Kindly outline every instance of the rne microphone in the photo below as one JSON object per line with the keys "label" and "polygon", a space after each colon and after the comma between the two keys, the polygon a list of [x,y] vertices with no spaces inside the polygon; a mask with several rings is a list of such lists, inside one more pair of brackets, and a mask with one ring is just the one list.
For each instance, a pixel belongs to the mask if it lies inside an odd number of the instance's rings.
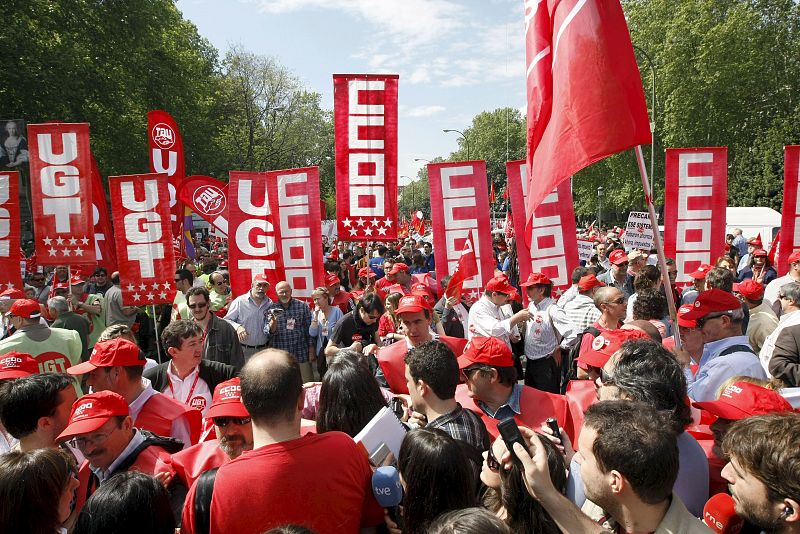
{"label": "rne microphone", "polygon": [[372,480],[372,485],[373,493],[379,505],[388,510],[389,517],[402,528],[398,519],[397,506],[402,502],[403,492],[399,473],[395,467],[391,466],[381,466],[373,473]]}
{"label": "rne microphone", "polygon": [[731,496],[725,493],[718,493],[710,498],[704,506],[703,515],[703,522],[717,534],[737,534],[743,527],[744,521],[735,512],[735,504]]}

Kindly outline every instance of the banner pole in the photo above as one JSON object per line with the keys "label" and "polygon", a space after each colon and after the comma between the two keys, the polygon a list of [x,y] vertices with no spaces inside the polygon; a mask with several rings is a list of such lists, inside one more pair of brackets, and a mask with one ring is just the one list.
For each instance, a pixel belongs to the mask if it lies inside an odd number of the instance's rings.
{"label": "banner pole", "polygon": [[156,344],[158,360],[159,364],[162,363],[162,358],[159,341],[158,324],[156,313],[156,308],[154,304],[151,304],[152,313],[154,326],[155,336],[155,344]]}
{"label": "banner pole", "polygon": [[[72,302],[72,296],[73,298],[72,289],[72,280],[71,267],[68,263],[67,267],[68,269],[68,282],[67,280],[68,288],[68,299],[67,297],[68,305],[68,309],[71,311],[75,311]],[[57,279],[54,275],[54,280],[58,280]],[[49,310],[48,315],[49,317]]]}
{"label": "banner pole", "polygon": [[663,283],[669,311],[669,315],[673,325],[673,335],[676,348],[680,349],[681,345],[678,326],[676,305],[671,283],[667,269],[665,254],[658,227],[647,170],[645,166],[641,145],[637,145],[634,149],[643,187],[655,244]]}

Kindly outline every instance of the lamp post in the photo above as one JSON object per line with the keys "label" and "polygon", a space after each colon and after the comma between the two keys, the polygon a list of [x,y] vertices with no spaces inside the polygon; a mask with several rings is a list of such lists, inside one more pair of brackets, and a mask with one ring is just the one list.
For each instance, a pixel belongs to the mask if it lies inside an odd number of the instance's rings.
{"label": "lamp post", "polygon": [[656,136],[655,135],[656,113],[656,80],[654,64],[649,54],[642,48],[634,44],[633,48],[641,54],[648,62],[651,73],[651,114],[650,129],[652,139],[650,161],[650,183],[651,195],[653,195],[654,173],[654,157]]}
{"label": "lamp post", "polygon": [[413,187],[414,183],[413,179],[409,176],[403,175],[399,177],[402,178],[407,178],[410,182],[404,187],[409,188],[410,188],[411,192],[412,200],[411,198],[412,209],[415,209],[416,206],[415,201],[415,192]]}
{"label": "lamp post", "polygon": [[448,133],[457,133],[464,139],[467,153],[467,160],[471,159],[470,158],[470,154],[469,143],[468,139],[464,133],[462,131],[454,129],[444,129],[443,132]]}
{"label": "lamp post", "polygon": [[597,189],[598,204],[597,209],[598,232],[602,230],[602,204],[604,193],[604,189],[601,185]]}

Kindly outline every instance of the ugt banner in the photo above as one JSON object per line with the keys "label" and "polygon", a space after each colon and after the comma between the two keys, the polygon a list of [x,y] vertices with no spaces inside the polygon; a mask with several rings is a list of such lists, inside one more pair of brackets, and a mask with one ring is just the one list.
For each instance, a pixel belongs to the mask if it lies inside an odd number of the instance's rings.
{"label": "ugt banner", "polygon": [[[466,161],[464,162],[432,163],[428,165],[431,207],[431,218],[435,243],[437,243],[437,258],[436,267],[438,280],[455,271],[463,251],[465,242],[471,233],[479,274],[463,282],[463,293],[471,303],[479,298],[486,284],[493,277],[495,265],[493,254],[487,185],[486,161]],[[439,259],[439,251],[443,252],[443,258]]]}
{"label": "ugt banner", "polygon": [[785,161],[784,174],[784,190],[780,238],[777,255],[777,261],[773,263],[779,275],[785,275],[788,270],[788,266],[785,259],[795,250],[800,248],[800,196],[798,196],[798,182],[800,182],[800,145],[784,146],[784,157]]}
{"label": "ugt banner", "polygon": [[42,265],[73,264],[93,264],[95,260],[94,231],[91,218],[87,216],[91,211],[92,188],[91,183],[91,156],[89,142],[89,125],[85,123],[47,123],[28,125],[32,202],[32,208],[36,238],[36,250],[37,262]]}
{"label": "ugt banner", "polygon": [[338,236],[340,240],[358,241],[363,240],[389,241],[397,238],[398,219],[397,154],[397,117],[398,75],[336,74],[332,76],[334,81],[334,102]]}
{"label": "ugt banner", "polygon": [[2,290],[18,288],[23,289],[20,265],[20,253],[21,237],[20,233],[19,174],[16,170],[0,172],[0,286]]}
{"label": "ugt banner", "polygon": [[292,286],[294,298],[310,302],[314,288],[324,285],[322,266],[324,262],[321,237],[319,186],[319,167],[263,172],[230,171],[228,216],[229,228],[229,258],[232,272],[239,275],[231,277],[232,291],[236,294],[243,294],[250,290],[253,277],[265,273],[270,284],[269,294],[274,294],[275,284],[285,280]]}
{"label": "ugt banner", "polygon": [[[531,236],[523,236],[521,230],[515,242],[520,271],[520,281],[525,281],[531,272],[541,272],[553,281],[553,294],[556,299],[571,285],[571,271],[579,265],[579,260],[574,209],[570,180],[563,181],[549,194],[534,212],[531,226],[526,227],[526,213],[529,188],[525,160],[507,162],[506,169],[515,228],[531,232]],[[531,248],[526,244],[529,240],[531,244]]]}
{"label": "ugt banner", "polygon": [[188,176],[181,184],[177,192],[179,200],[189,207],[196,213],[227,236],[228,231],[227,210],[227,199],[228,185],[209,176]]}
{"label": "ugt banner", "polygon": [[667,149],[665,167],[665,217],[664,223],[665,255],[675,259],[678,271],[676,283],[684,285],[691,282],[690,274],[702,264],[713,264],[716,258],[725,253],[725,229],[727,198],[727,147],[722,147]]}
{"label": "ugt banner", "polygon": [[172,303],[175,295],[174,280],[175,266],[168,199],[167,175],[163,174],[136,175],[109,177],[109,184],[114,223],[118,265],[124,305],[135,305]]}
{"label": "ugt banner", "polygon": [[101,177],[95,158],[92,155],[92,199],[95,248],[97,264],[111,273],[117,270],[116,254],[115,245],[113,244],[114,238],[111,221]]}

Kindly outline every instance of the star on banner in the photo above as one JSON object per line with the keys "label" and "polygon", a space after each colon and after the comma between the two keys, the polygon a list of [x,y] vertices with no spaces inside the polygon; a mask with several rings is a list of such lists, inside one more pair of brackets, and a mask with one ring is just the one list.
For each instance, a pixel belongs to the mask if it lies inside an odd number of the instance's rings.
{"label": "star on banner", "polygon": [[353,229],[355,228],[349,230],[351,236],[354,236],[358,234],[357,229]]}
{"label": "star on banner", "polygon": [[141,291],[145,291],[147,288],[146,284],[142,283],[139,284],[139,288]]}
{"label": "star on banner", "polygon": [[7,289],[14,289],[15,285],[13,283],[9,282],[5,285],[7,285]]}
{"label": "star on banner", "polygon": [[386,235],[387,229],[389,228],[385,228],[385,227],[383,228],[379,228],[377,229],[378,233],[378,235]]}
{"label": "star on banner", "polygon": [[69,256],[72,251],[68,248],[64,248],[63,251],[63,255],[65,256]]}
{"label": "star on banner", "polygon": [[157,291],[160,284],[158,283],[153,283],[152,285],[152,289],[155,291]]}
{"label": "star on banner", "polygon": [[162,292],[158,294],[161,299],[166,299],[167,297],[167,293],[165,292]]}
{"label": "star on banner", "polygon": [[139,301],[141,299],[141,295],[139,293],[135,293],[133,296],[133,297],[135,301]]}
{"label": "star on banner", "polygon": [[77,245],[77,241],[78,241],[74,236],[69,239],[69,244],[70,246],[74,246]]}
{"label": "star on banner", "polygon": [[344,226],[350,228],[353,221],[352,221],[348,218],[347,218],[342,221],[342,222]]}
{"label": "star on banner", "polygon": [[474,301],[478,300],[479,296],[479,292],[478,291],[473,289],[469,293],[470,298]]}
{"label": "star on banner", "polygon": [[127,287],[127,291],[129,292],[133,292],[135,290],[135,286],[133,284],[129,284]]}
{"label": "star on banner", "polygon": [[57,250],[56,249],[51,247],[48,251],[50,256],[56,256],[57,252]]}
{"label": "star on banner", "polygon": [[147,296],[148,301],[150,301],[154,300],[154,294],[152,293],[148,293]]}
{"label": "star on banner", "polygon": [[82,248],[78,247],[75,250],[76,257],[77,256],[82,256],[84,251]]}
{"label": "star on banner", "polygon": [[51,238],[47,237],[46,236],[43,240],[44,244],[48,246],[51,246],[53,240]]}
{"label": "star on banner", "polygon": [[564,292],[563,288],[557,288],[556,287],[555,292],[556,297],[558,297],[562,296]]}
{"label": "star on banner", "polygon": [[65,240],[61,237],[59,236],[56,240],[56,244],[60,246],[63,245]]}
{"label": "star on banner", "polygon": [[386,218],[384,223],[387,228],[391,226],[392,224],[392,219],[390,218]]}
{"label": "star on banner", "polygon": [[88,245],[89,243],[89,239],[85,236],[84,235],[81,239],[82,244],[84,245]]}
{"label": "star on banner", "polygon": [[169,282],[162,283],[164,290],[168,291],[172,288],[171,287]]}
{"label": "star on banner", "polygon": [[368,227],[364,229],[364,234],[370,236],[372,236],[373,232],[373,229]]}
{"label": "star on banner", "polygon": [[358,219],[357,224],[360,226],[365,226],[363,225],[367,222],[363,219]]}
{"label": "star on banner", "polygon": [[372,226],[378,226],[382,222],[377,219],[373,219],[371,222]]}

